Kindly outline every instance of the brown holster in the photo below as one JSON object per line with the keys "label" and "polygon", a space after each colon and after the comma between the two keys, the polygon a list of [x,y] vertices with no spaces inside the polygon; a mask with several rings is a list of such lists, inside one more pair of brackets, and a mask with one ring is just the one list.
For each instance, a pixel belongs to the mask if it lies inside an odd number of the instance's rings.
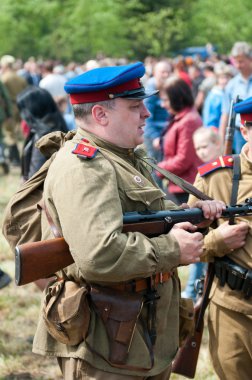
{"label": "brown holster", "polygon": [[118,365],[123,365],[126,363],[128,354],[132,340],[137,320],[141,311],[143,304],[143,296],[138,293],[130,293],[104,287],[95,286],[91,286],[91,290],[90,295],[93,307],[102,320],[106,329],[109,341],[110,352],[109,355],[109,362]]}

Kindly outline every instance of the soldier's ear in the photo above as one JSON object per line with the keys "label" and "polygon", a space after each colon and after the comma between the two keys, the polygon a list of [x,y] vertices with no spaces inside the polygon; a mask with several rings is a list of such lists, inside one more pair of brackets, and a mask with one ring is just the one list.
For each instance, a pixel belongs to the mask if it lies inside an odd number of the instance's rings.
{"label": "soldier's ear", "polygon": [[97,104],[92,109],[92,116],[96,123],[100,124],[98,125],[106,126],[108,122],[108,118],[107,109],[101,105]]}
{"label": "soldier's ear", "polygon": [[247,142],[248,140],[248,128],[243,126],[242,124],[240,127],[240,130],[243,137]]}

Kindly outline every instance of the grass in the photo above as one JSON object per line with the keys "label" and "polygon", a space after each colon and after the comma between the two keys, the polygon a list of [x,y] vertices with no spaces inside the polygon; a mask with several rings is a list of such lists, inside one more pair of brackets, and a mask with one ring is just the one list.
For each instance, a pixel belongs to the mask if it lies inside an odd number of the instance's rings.
{"label": "grass", "polygon": [[[52,358],[46,358],[32,353],[32,342],[39,313],[39,308],[41,297],[41,291],[33,284],[29,284],[21,287],[17,287],[13,280],[10,285],[0,290],[0,380],[58,380],[62,379],[56,360]],[[3,212],[8,201],[14,192],[18,189],[20,178],[18,169],[12,167],[9,175],[3,175],[0,167],[0,228],[2,225]],[[207,345],[208,339],[207,330],[205,327],[199,358],[195,380],[216,380],[209,358]],[[14,279],[15,266],[13,254],[1,232],[0,235],[0,266],[5,271]],[[187,268],[181,268],[180,271],[182,286],[185,282],[187,277]],[[186,378],[172,373],[171,380],[181,380]]]}

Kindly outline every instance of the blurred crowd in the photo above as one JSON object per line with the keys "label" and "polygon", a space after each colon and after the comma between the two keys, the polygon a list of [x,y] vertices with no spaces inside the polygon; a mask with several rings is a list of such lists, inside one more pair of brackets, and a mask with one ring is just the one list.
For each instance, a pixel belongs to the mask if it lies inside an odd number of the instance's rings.
{"label": "blurred crowd", "polygon": [[[198,56],[159,57],[161,58],[145,57],[146,74],[143,78],[143,85],[152,91],[155,89],[160,90],[158,94],[145,100],[151,115],[147,120],[145,131],[145,146],[148,156],[157,162],[160,168],[166,169],[192,183],[195,179],[198,166],[221,153],[228,123],[231,101],[239,97],[244,99],[252,95],[252,48],[248,42],[235,42],[230,52],[225,55],[220,55],[212,50],[205,59]],[[0,175],[7,175],[13,167],[19,167],[22,181],[26,181],[41,167],[45,159],[36,147],[36,141],[45,134],[57,130],[65,133],[76,128],[70,104],[64,89],[66,81],[84,72],[98,67],[120,65],[130,63],[125,59],[99,58],[90,60],[84,63],[71,62],[67,65],[51,60],[42,60],[31,57],[25,62],[10,55],[3,55],[0,60]],[[171,182],[167,184],[159,173],[154,171],[153,175],[158,184],[175,203],[180,204],[187,201],[187,194]],[[239,153],[244,142],[239,130],[239,119],[236,124],[233,148],[233,153]],[[193,136],[199,128],[210,129],[211,135],[202,133],[200,143],[196,144]],[[213,145],[208,147],[215,133],[220,149]]]}
{"label": "blurred crowd", "polygon": [[[223,140],[228,119],[230,101],[238,95],[243,99],[251,95],[250,76],[252,72],[251,63],[251,46],[245,42],[236,42],[228,55],[220,55],[210,50],[208,57],[203,59],[199,56],[178,56],[174,58],[166,57],[156,58],[147,56],[145,60],[146,73],[143,79],[143,84],[149,88],[162,90],[165,84],[175,78],[181,79],[189,87],[184,90],[190,92],[193,98],[193,107],[200,116],[200,124],[206,127],[216,127]],[[43,89],[50,94],[65,122],[67,130],[75,129],[75,124],[70,105],[64,89],[64,85],[66,81],[88,70],[104,66],[122,65],[129,63],[126,59],[99,58],[90,60],[84,63],[71,62],[67,65],[51,60],[42,60],[31,57],[25,62],[10,55],[3,55],[0,60],[0,131],[0,162],[4,173],[8,173],[10,167],[22,165],[23,144],[28,139],[32,129],[34,140],[34,129],[28,124],[32,121],[23,115],[26,111],[18,106],[18,99],[24,91],[27,93],[36,89]],[[161,142],[163,134],[168,133],[169,127],[177,117],[162,100],[159,94],[154,100],[146,101],[151,114],[146,126],[145,137],[145,144],[149,155],[159,162],[163,160]],[[237,128],[236,145],[233,149],[238,152],[243,144],[241,137]],[[169,95],[178,99],[177,89],[179,83],[174,85]],[[48,128],[43,128],[39,132],[37,138],[43,133],[48,132]],[[154,174],[159,185],[163,182]],[[31,95],[31,99],[35,102],[35,98]]]}

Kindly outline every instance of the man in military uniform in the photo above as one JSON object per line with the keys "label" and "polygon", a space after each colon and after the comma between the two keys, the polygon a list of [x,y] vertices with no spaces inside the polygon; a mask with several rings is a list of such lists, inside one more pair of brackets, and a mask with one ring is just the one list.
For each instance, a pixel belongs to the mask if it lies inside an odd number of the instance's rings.
{"label": "man in military uniform", "polygon": [[12,104],[7,90],[2,82],[0,80],[0,167],[1,165],[5,174],[8,174],[9,170],[9,167],[7,162],[5,158],[4,147],[4,135],[2,125],[3,125],[4,121],[8,120],[12,115]]}
{"label": "man in military uniform", "polygon": [[14,69],[13,65],[15,62],[15,57],[8,55],[3,55],[0,62],[1,66],[1,79],[7,90],[9,94],[12,104],[12,115],[7,119],[3,122],[3,127],[6,145],[8,146],[10,163],[15,166],[20,166],[20,156],[17,143],[18,143],[18,139],[21,135],[21,131],[20,124],[21,121],[18,109],[16,103],[16,98],[18,94],[28,86],[28,84],[25,79],[17,75],[16,71]]}
{"label": "man in military uniform", "polygon": [[[123,298],[126,288],[129,295],[141,291],[144,297],[149,290],[154,290],[159,299],[155,302],[156,312],[152,308],[152,329],[156,334],[156,340],[150,345],[149,329],[144,326],[149,321],[148,302],[144,304],[132,336],[126,362],[120,364],[111,362],[109,355],[110,344],[102,321],[96,314],[91,302],[91,316],[88,333],[85,340],[74,346],[59,343],[48,333],[42,315],[39,322],[33,345],[33,352],[57,357],[64,379],[70,380],[77,379],[149,379],[164,380],[170,378],[171,364],[177,351],[179,342],[179,300],[180,288],[176,270],[177,266],[197,261],[202,253],[203,235],[189,222],[181,223],[169,233],[150,238],[138,232],[122,233],[123,212],[170,209],[177,208],[172,202],[165,200],[165,193],[157,186],[152,178],[149,166],[140,159],[145,152],[134,149],[143,142],[143,129],[149,113],[142,100],[151,94],[146,93],[140,81],[145,72],[144,65],[140,62],[131,65],[99,68],[87,72],[69,81],[64,88],[70,96],[78,128],[73,140],[66,142],[64,146],[57,154],[49,169],[44,188],[44,204],[54,223],[62,234],[68,244],[75,263],[64,269],[63,277],[79,283],[98,284],[101,292],[104,287],[114,290],[120,288]],[[203,210],[205,217],[210,220],[221,215],[224,206],[223,202],[211,201],[199,201],[194,204]],[[46,217],[42,215],[43,239],[53,237]],[[109,315],[109,309],[104,306],[103,313],[105,317]],[[127,309],[121,309],[121,317],[126,313]]]}
{"label": "man in military uniform", "polygon": [[[246,380],[251,379],[252,357],[252,252],[251,217],[240,217],[235,219],[235,225],[218,218],[218,227],[207,234],[205,238],[205,252],[207,261],[212,261],[215,256],[215,276],[210,296],[209,317],[208,321],[209,333],[209,347],[214,369],[221,380],[239,379]],[[234,167],[240,167],[240,176],[237,194],[236,204],[243,203],[247,197],[251,197],[252,167],[252,97],[235,105],[235,111],[241,115],[241,133],[246,142],[242,149],[238,163],[234,164],[233,156],[223,156],[200,167],[195,183],[196,187],[211,197],[221,199],[227,204],[231,204],[231,194],[235,192],[235,186],[232,179]],[[191,195],[188,203],[192,204],[196,199]],[[239,171],[235,170],[236,176]]]}

